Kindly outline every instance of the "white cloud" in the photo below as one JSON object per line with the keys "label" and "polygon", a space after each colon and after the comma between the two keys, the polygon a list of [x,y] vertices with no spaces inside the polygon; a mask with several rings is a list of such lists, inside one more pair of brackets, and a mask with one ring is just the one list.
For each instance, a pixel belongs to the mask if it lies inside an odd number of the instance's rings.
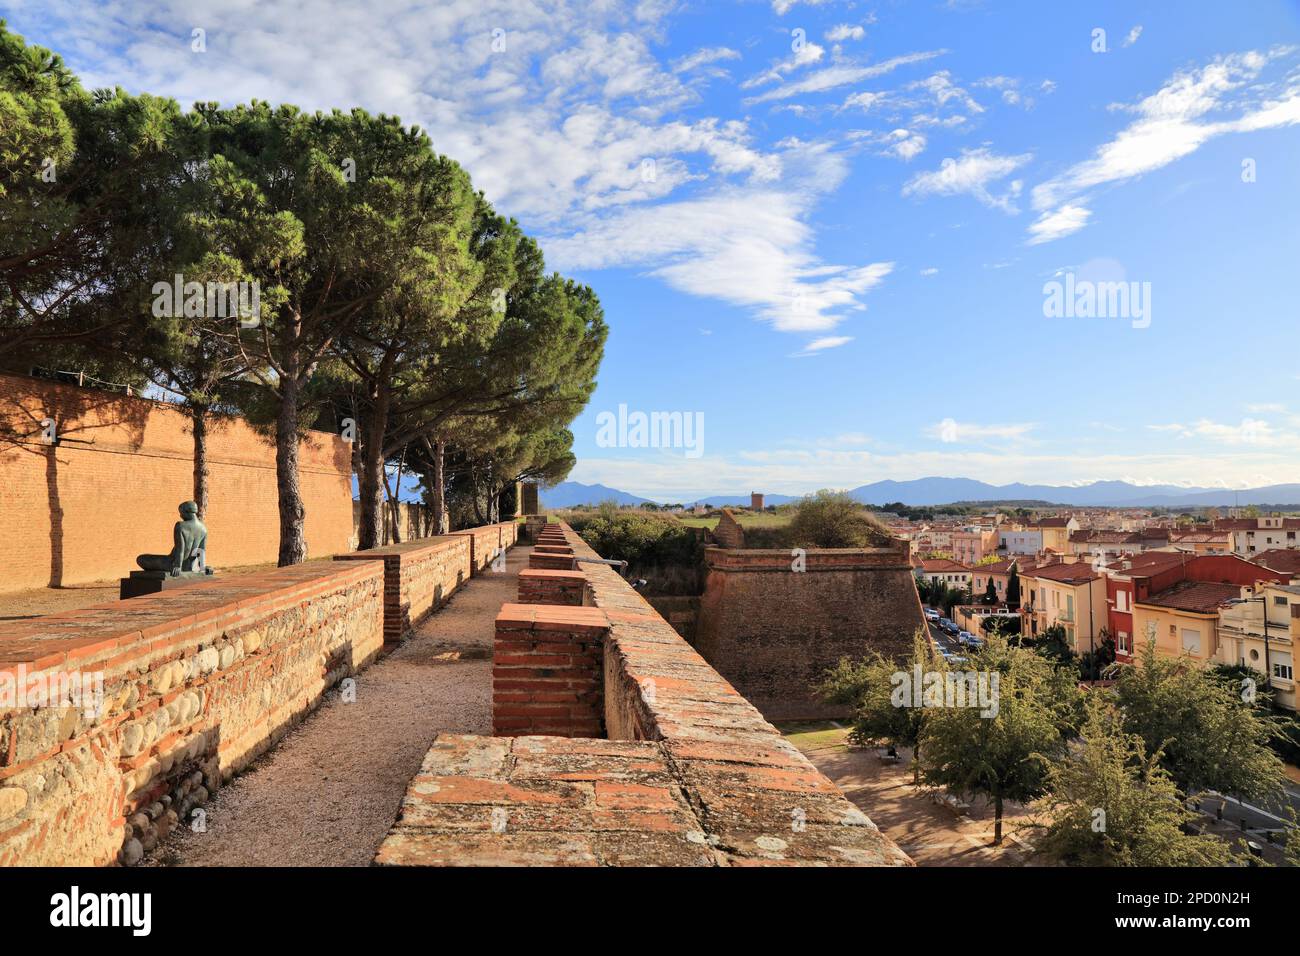
{"label": "white cloud", "polygon": [[823,47],[811,41],[805,41],[797,46],[789,57],[775,63],[767,70],[741,83],[741,89],[750,89],[771,82],[780,82],[789,74],[799,69],[819,62],[823,57],[825,52]]}
{"label": "white cloud", "polygon": [[930,276],[937,275],[940,270],[935,267],[928,267],[920,270],[920,275],[925,276]]}
{"label": "white cloud", "polygon": [[1291,448],[1300,440],[1300,435],[1278,431],[1269,421],[1256,418],[1244,418],[1238,424],[1222,423],[1203,418],[1191,424],[1172,423],[1147,425],[1148,429],[1175,435],[1181,439],[1201,438],[1218,444],[1268,446]]}
{"label": "white cloud", "polygon": [[815,352],[840,347],[854,340],[852,336],[829,336],[815,339],[805,347],[805,352]]}
{"label": "white cloud", "polygon": [[1091,210],[1078,205],[1065,204],[1057,209],[1043,213],[1037,220],[1028,227],[1030,238],[1027,242],[1032,245],[1052,241],[1074,233],[1085,227],[1091,216]]}
{"label": "white cloud", "polygon": [[[1214,137],[1235,132],[1246,132],[1300,123],[1300,81],[1292,76],[1283,87],[1258,82],[1261,72],[1273,60],[1289,54],[1290,50],[1275,50],[1267,53],[1251,52],[1217,57],[1202,68],[1177,72],[1161,89],[1131,106],[1120,106],[1115,109],[1136,114],[1137,118],[1096,151],[1093,157],[1034,187],[1032,194],[1033,207],[1041,212],[1062,206],[1094,187],[1122,182],[1162,168],[1194,152]],[[1059,238],[1035,224],[1032,242]]]}
{"label": "white cloud", "polygon": [[1013,180],[1002,195],[994,195],[989,189],[990,184],[1001,180],[1030,161],[1033,155],[1029,153],[1012,156],[999,155],[984,147],[963,150],[959,158],[945,158],[938,169],[917,174],[905,184],[902,191],[905,196],[949,195],[970,194],[986,205],[1009,212],[1015,212],[1014,200],[1021,190],[1020,180]]}
{"label": "white cloud", "polygon": [[861,40],[865,35],[865,30],[863,26],[859,25],[840,24],[827,31],[824,35],[829,42],[837,43],[849,40]]}
{"label": "white cloud", "polygon": [[727,47],[714,47],[710,48],[702,48],[694,53],[682,57],[675,61],[672,66],[673,71],[677,73],[685,73],[716,62],[740,59],[742,55],[737,51]]}
{"label": "white cloud", "polygon": [[946,418],[940,422],[925,428],[925,435],[947,444],[966,443],[988,439],[1007,440],[1024,440],[1036,426],[1031,423],[1009,424],[985,424],[961,423],[951,418]]}
{"label": "white cloud", "polygon": [[750,104],[791,98],[806,93],[816,93],[886,74],[900,67],[927,60],[941,55],[947,51],[937,50],[901,55],[869,66],[856,66],[848,64],[839,64],[816,71],[800,80],[783,85],[746,100]]}

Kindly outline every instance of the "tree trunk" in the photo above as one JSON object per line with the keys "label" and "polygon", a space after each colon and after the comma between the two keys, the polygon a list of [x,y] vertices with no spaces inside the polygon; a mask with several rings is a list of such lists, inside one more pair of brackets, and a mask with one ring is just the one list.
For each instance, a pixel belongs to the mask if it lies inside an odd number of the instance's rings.
{"label": "tree trunk", "polygon": [[995,811],[995,830],[993,844],[996,846],[1001,844],[1003,835],[1003,800],[1000,794],[994,799]]}
{"label": "tree trunk", "polygon": [[288,374],[282,376],[280,382],[281,398],[278,411],[276,431],[276,464],[280,528],[279,567],[301,564],[307,555],[304,529],[305,510],[301,498],[299,476],[299,386],[296,361],[287,366]]}
{"label": "tree trunk", "polygon": [[446,534],[449,530],[445,502],[445,473],[444,469],[445,443],[440,440],[434,442],[433,506],[434,533],[439,535]]}
{"label": "tree trunk", "polygon": [[207,457],[207,442],[208,412],[204,406],[192,406],[191,411],[193,438],[193,499],[197,506],[199,520],[205,518],[209,497],[209,473]]}
{"label": "tree trunk", "polygon": [[358,550],[368,550],[379,546],[384,522],[383,516],[384,508],[383,496],[384,468],[383,442],[388,412],[388,390],[379,387],[371,394],[371,407],[362,432],[364,441],[360,456],[361,462],[361,471],[358,477],[360,504],[360,515],[358,535]]}

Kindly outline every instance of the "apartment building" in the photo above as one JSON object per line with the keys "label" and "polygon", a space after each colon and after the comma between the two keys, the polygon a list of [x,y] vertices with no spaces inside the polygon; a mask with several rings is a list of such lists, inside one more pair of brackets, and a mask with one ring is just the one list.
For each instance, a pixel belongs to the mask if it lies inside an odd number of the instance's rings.
{"label": "apartment building", "polygon": [[1244,665],[1267,676],[1266,687],[1271,690],[1278,705],[1293,710],[1297,710],[1297,690],[1295,672],[1295,651],[1300,634],[1300,586],[1270,582],[1262,582],[1253,592],[1248,588],[1241,589],[1241,603],[1221,608],[1218,622],[1219,658],[1222,663]]}
{"label": "apartment building", "polygon": [[1058,623],[1064,628],[1068,645],[1078,653],[1088,652],[1099,646],[1108,623],[1107,589],[1105,578],[1086,562],[1070,562],[1040,566],[1022,577],[1022,627],[1025,634],[1036,635]]}

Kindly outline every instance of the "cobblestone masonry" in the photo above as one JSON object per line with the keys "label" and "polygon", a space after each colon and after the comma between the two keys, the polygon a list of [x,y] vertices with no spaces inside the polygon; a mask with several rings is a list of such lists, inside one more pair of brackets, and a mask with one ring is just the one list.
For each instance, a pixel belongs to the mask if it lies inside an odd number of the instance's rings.
{"label": "cobblestone masonry", "polygon": [[383,647],[383,565],[367,562],[309,564],[232,577],[226,580],[5,625],[0,637],[0,679],[16,680],[18,673],[57,678],[72,672],[102,674],[105,707],[91,716],[80,706],[0,706],[0,865],[95,865],[134,861],[208,798],[211,792],[274,744],[316,704],[325,690],[366,665]]}
{"label": "cobblestone masonry", "polygon": [[432,537],[370,550],[335,556],[335,560],[381,560],[384,564],[384,634],[386,643],[399,643],[423,618],[439,609],[472,575],[471,553],[473,537],[469,535],[448,535]]}
{"label": "cobblestone masonry", "polygon": [[[588,582],[588,607],[532,607],[532,623],[545,622],[556,634],[604,622],[602,691],[607,739],[528,736],[487,738],[443,735],[437,739],[403,801],[399,817],[375,858],[379,865],[910,865],[910,859],[890,841],[715,671],[610,567],[591,564],[580,567]],[[567,526],[554,526],[580,556],[596,556]],[[516,623],[529,614],[529,609],[507,604],[502,616]]]}

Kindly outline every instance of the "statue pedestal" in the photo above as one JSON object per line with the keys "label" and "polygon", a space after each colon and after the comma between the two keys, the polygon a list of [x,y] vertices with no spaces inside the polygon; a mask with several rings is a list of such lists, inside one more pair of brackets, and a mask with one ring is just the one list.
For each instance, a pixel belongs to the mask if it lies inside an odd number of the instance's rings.
{"label": "statue pedestal", "polygon": [[119,592],[119,599],[124,600],[138,596],[214,582],[217,576],[213,573],[195,572],[185,572],[175,577],[166,572],[138,570],[130,572],[129,576],[120,579]]}

